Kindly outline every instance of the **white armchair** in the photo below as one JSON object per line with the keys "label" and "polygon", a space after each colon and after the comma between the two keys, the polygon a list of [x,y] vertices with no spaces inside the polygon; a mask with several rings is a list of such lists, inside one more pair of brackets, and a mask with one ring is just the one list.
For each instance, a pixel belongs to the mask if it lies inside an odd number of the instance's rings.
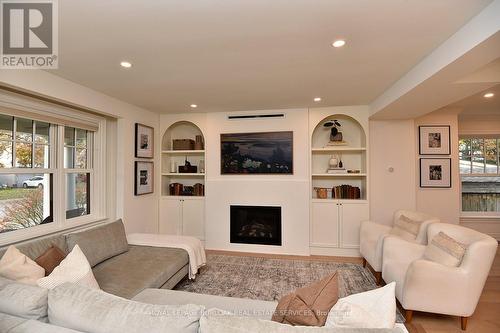
{"label": "white armchair", "polygon": [[422,244],[426,244],[427,240],[427,228],[429,224],[439,222],[439,219],[423,213],[419,212],[404,210],[399,210],[395,212],[392,223],[388,225],[381,224],[370,221],[362,222],[360,229],[360,252],[363,258],[363,265],[369,264],[373,270],[378,285],[380,285],[382,276],[382,252],[384,240],[390,234],[393,224],[403,215],[413,220],[422,222],[419,232],[415,240],[415,243]]}
{"label": "white armchair", "polygon": [[411,321],[413,311],[419,311],[459,316],[461,320],[462,329],[466,330],[467,320],[474,312],[495,256],[498,244],[496,240],[489,236],[467,228],[452,224],[434,223],[428,227],[428,242],[441,231],[467,246],[465,254],[459,267],[451,267],[427,260],[422,258],[426,247],[425,245],[414,244],[392,237],[386,239],[383,246],[383,259],[382,277],[387,283],[396,282],[396,297],[406,312],[407,322]]}

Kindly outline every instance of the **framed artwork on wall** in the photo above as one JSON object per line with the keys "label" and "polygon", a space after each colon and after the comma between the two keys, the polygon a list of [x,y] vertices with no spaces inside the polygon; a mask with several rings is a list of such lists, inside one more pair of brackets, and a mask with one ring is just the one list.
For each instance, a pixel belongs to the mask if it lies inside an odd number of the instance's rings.
{"label": "framed artwork on wall", "polygon": [[221,174],[293,174],[293,131],[284,131],[282,132],[267,132],[247,133],[221,134]]}
{"label": "framed artwork on wall", "polygon": [[154,192],[154,163],[147,161],[135,161],[135,180],[134,193],[136,196],[140,195],[149,194]]}
{"label": "framed artwork on wall", "polygon": [[450,131],[450,125],[437,125],[435,126],[419,126],[419,155],[450,155],[451,153],[450,148],[451,144]]}
{"label": "framed artwork on wall", "polygon": [[135,158],[154,158],[154,128],[152,127],[137,123],[135,125]]}
{"label": "framed artwork on wall", "polygon": [[451,180],[451,158],[420,158],[420,188],[451,188],[452,185]]}

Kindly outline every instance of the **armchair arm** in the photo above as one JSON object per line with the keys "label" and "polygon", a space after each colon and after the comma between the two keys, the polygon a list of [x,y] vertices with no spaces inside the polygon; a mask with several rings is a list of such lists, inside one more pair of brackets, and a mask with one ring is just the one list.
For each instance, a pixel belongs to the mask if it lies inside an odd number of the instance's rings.
{"label": "armchair arm", "polygon": [[459,267],[451,267],[427,260],[421,259],[412,262],[408,268],[405,280],[402,298],[402,306],[406,309],[459,316],[468,317],[473,313],[477,304],[477,300],[470,299],[468,291],[469,287],[469,277],[466,271]]}
{"label": "armchair arm", "polygon": [[438,223],[441,221],[438,219],[428,219],[430,220],[425,220],[421,225],[415,241],[420,244],[427,245],[430,240],[428,240],[427,230],[428,226],[434,223]]}
{"label": "armchair arm", "polygon": [[423,254],[425,250],[426,246],[406,241],[397,237],[387,236],[384,241],[383,248],[383,253],[384,263],[387,259],[387,261],[411,262],[422,258]]}
{"label": "armchair arm", "polygon": [[380,236],[389,234],[391,227],[386,225],[379,224],[371,221],[363,221],[362,223],[361,221],[360,232],[360,241],[366,240],[371,241],[378,241],[380,237]]}

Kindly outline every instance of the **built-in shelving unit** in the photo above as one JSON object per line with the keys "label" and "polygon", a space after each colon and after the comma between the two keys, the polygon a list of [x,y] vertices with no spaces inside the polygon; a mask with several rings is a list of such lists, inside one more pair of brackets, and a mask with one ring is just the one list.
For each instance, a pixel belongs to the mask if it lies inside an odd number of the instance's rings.
{"label": "built-in shelving unit", "polygon": [[[189,139],[194,140],[197,135],[203,136],[202,131],[193,123],[186,121],[181,121],[173,124],[165,131],[162,142],[162,174],[161,172],[162,183],[161,187],[162,195],[166,197],[170,196],[169,186],[173,183],[179,183],[185,186],[193,186],[197,184],[205,185],[205,174],[204,170],[205,154],[205,149],[191,150],[173,150],[173,140],[178,139]],[[196,173],[178,173],[178,166],[184,165],[186,160],[198,168]]]}
{"label": "built-in shelving unit", "polygon": [[[368,219],[369,213],[368,186],[368,110],[361,107],[339,107],[311,109],[310,114],[311,151],[310,160],[311,208],[310,222],[310,253],[318,255],[359,256],[359,227],[362,221]],[[324,127],[324,123],[334,119],[338,120],[343,137],[343,142],[339,144],[330,142],[330,128]],[[336,188],[352,194],[353,189],[348,186],[359,188],[360,198],[354,199],[340,198],[333,195]],[[342,162],[345,173],[328,173],[329,163],[333,155]],[[321,194],[326,192],[327,198],[318,198],[318,188],[322,189]],[[347,170],[354,171],[347,174]]]}

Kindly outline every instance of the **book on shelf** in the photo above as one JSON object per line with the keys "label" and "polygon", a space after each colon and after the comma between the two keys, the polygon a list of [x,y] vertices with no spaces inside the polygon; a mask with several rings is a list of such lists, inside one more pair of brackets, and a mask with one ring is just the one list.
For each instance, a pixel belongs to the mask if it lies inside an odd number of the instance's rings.
{"label": "book on shelf", "polygon": [[357,187],[349,185],[341,185],[339,186],[334,186],[332,189],[332,198],[335,199],[360,199],[361,197],[361,191],[359,187]]}
{"label": "book on shelf", "polygon": [[330,168],[327,170],[327,174],[346,174],[347,172],[348,171],[344,168]]}

